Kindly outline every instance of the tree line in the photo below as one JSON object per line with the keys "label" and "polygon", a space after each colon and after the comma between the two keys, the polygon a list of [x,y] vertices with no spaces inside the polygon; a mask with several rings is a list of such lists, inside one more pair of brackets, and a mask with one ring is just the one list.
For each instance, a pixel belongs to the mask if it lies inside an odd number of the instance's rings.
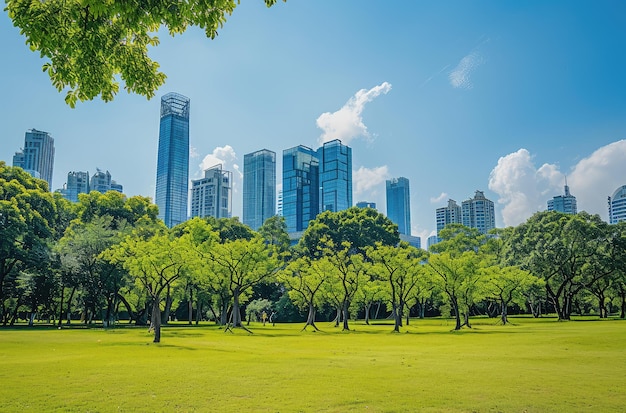
{"label": "tree line", "polygon": [[572,314],[596,314],[603,319],[616,310],[623,319],[626,311],[626,223],[609,225],[596,216],[584,212],[574,215],[551,212],[538,212],[519,226],[500,229],[486,235],[461,225],[450,225],[440,232],[441,241],[428,252],[401,242],[396,225],[372,208],[351,208],[337,213],[326,211],[313,220],[297,244],[292,246],[282,217],[270,217],[257,232],[234,219],[194,218],[169,230],[157,217],[158,209],[147,197],[128,197],[116,192],[80,194],[76,205],[47,190],[47,183],[0,161],[0,321],[5,326],[13,325],[21,318],[33,324],[36,317],[48,318],[58,324],[102,322],[107,328],[123,317],[131,323],[151,326],[155,342],[160,342],[161,326],[180,313],[191,323],[211,319],[228,330],[246,327],[248,323],[270,313],[273,321],[305,321],[303,329],[315,329],[321,317],[348,331],[351,319],[388,317],[394,320],[394,332],[410,321],[409,315],[424,317],[427,312],[455,317],[455,329],[471,326],[471,315],[486,314],[507,324],[509,311],[532,313],[536,318],[547,312],[556,313],[561,321],[570,319]]}

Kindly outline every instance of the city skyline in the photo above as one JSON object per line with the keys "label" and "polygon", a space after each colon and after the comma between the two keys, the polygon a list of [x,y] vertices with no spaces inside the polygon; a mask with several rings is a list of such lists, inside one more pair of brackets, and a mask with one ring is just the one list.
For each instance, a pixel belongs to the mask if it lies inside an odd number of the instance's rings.
{"label": "city skyline", "polygon": [[[1,131],[0,158],[10,165],[12,155],[22,146],[24,131],[30,128],[48,131],[55,139],[56,156],[52,189],[60,188],[70,171],[85,171],[102,164],[123,183],[126,195],[155,196],[159,98],[173,90],[195,101],[190,126],[190,179],[200,178],[206,168],[221,162],[233,175],[233,215],[242,217],[242,155],[265,147],[278,153],[298,144],[314,147],[337,138],[353,149],[354,201],[365,200],[377,203],[385,214],[385,179],[405,175],[411,182],[412,234],[425,237],[436,231],[433,212],[451,197],[466,199],[478,188],[495,203],[497,227],[520,224],[535,211],[546,210],[546,201],[562,191],[564,174],[578,201],[578,208],[608,218],[607,198],[626,181],[626,81],[620,72],[625,62],[626,35],[621,21],[626,5],[613,0],[591,5],[583,1],[538,3],[467,2],[405,4],[400,8],[390,8],[376,2],[343,2],[334,6],[330,17],[324,4],[288,2],[266,9],[262,2],[241,3],[212,42],[197,27],[176,38],[160,32],[161,45],[149,50],[169,78],[152,100],[120,92],[112,102],[82,102],[72,111],[41,70],[44,61],[29,49],[6,15],[0,16],[0,41],[5,57],[2,71],[6,93],[13,98],[2,105],[5,118]],[[326,21],[323,32],[316,30],[315,21]]]}

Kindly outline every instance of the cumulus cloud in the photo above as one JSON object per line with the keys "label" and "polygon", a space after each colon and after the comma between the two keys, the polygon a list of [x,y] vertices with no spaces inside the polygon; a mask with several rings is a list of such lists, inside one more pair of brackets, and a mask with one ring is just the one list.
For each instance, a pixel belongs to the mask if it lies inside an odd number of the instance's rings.
{"label": "cumulus cloud", "polygon": [[354,195],[358,196],[362,196],[382,185],[390,176],[387,165],[371,168],[367,168],[362,166],[357,170],[353,172]]}
{"label": "cumulus cloud", "polygon": [[572,195],[576,196],[579,211],[584,210],[590,213],[599,214],[603,219],[608,220],[607,198],[619,187],[626,184],[626,140],[620,140],[599,148],[589,156],[579,161],[567,177]]}
{"label": "cumulus cloud", "polygon": [[335,112],[326,112],[320,115],[316,121],[317,125],[323,132],[319,139],[319,145],[335,139],[340,139],[344,144],[348,144],[352,139],[359,137],[371,137],[362,119],[362,112],[366,103],[370,102],[380,95],[388,93],[391,89],[392,85],[387,82],[383,83],[368,90],[364,89],[359,90],[355,95],[348,100],[344,106]]}
{"label": "cumulus cloud", "polygon": [[434,204],[437,204],[447,199],[448,199],[448,195],[446,192],[442,192],[439,196],[430,198],[430,202]]}
{"label": "cumulus cloud", "polygon": [[[564,193],[565,174],[554,164],[544,164],[538,167],[534,164],[531,154],[524,148],[499,159],[497,164],[491,172],[489,180],[489,188],[499,196],[498,203],[502,205],[501,214],[505,226],[516,225],[523,222],[535,212],[546,210],[548,199]],[[600,215],[605,221],[608,217],[606,199],[617,187],[626,184],[626,140],[621,140],[600,148],[578,162],[567,175],[567,179],[571,194],[577,197],[578,210]]]}
{"label": "cumulus cloud", "polygon": [[470,76],[474,70],[484,62],[483,57],[477,52],[472,52],[461,59],[457,66],[449,73],[449,80],[452,87],[457,88],[469,89],[473,87]]}
{"label": "cumulus cloud", "polygon": [[501,211],[503,222],[505,226],[517,225],[525,220],[535,212],[546,209],[546,202],[548,198],[560,193],[558,188],[564,184],[563,176],[555,165],[545,164],[537,169],[528,150],[523,149],[500,158],[497,164],[491,172],[489,179],[489,188],[500,196],[498,203],[503,205]]}

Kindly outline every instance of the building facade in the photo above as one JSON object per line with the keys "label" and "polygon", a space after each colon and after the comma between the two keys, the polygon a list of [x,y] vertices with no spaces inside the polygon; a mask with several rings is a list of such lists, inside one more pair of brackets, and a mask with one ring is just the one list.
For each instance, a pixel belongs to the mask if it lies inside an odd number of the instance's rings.
{"label": "building facade", "polygon": [[232,215],[232,172],[223,170],[221,164],[212,167],[204,171],[204,178],[196,180],[192,180],[191,201],[191,217],[204,217],[211,216],[217,218],[230,218]]}
{"label": "building facade", "polygon": [[83,193],[90,193],[90,185],[89,174],[88,172],[78,171],[76,172],[72,171],[68,172],[67,181],[63,189],[60,191],[64,198],[72,202],[78,202],[78,194]]}
{"label": "building facade", "polygon": [[115,181],[111,179],[111,175],[109,171],[103,171],[96,167],[96,173],[91,177],[90,182],[90,190],[99,192],[104,194],[105,193],[112,190],[122,193],[123,191],[123,186],[119,184]]}
{"label": "building facade", "polygon": [[409,179],[402,177],[386,181],[386,197],[387,217],[398,226],[399,234],[411,235],[410,201]]}
{"label": "building facade", "polygon": [[41,131],[34,129],[30,129],[25,134],[25,140],[24,147],[20,152],[16,152],[13,158],[13,166],[20,167],[35,177],[47,181],[49,190],[52,190],[52,183],[55,153],[54,140],[48,132]]}
{"label": "building facade", "polygon": [[325,211],[337,212],[352,207],[352,155],[351,148],[342,144],[339,139],[324,143],[318,150],[319,168],[319,182],[321,190],[320,199],[320,212]]}
{"label": "building facade", "polygon": [[609,224],[615,224],[622,221],[626,221],[626,184],[616,189],[612,195],[608,197]]}
{"label": "building facade", "polygon": [[486,235],[490,230],[495,228],[495,214],[494,203],[485,197],[483,191],[476,190],[474,198],[462,202],[462,224],[468,227],[478,229],[479,232]]}
{"label": "building facade", "polygon": [[356,203],[356,207],[363,208],[369,208],[376,209],[376,203],[372,202],[365,201],[361,201]]}
{"label": "building facade", "polygon": [[169,93],[161,97],[160,122],[157,165],[155,202],[159,209],[158,217],[164,221],[167,227],[172,227],[186,221],[188,205],[189,155],[189,127],[190,99],[177,93]]}
{"label": "building facade", "polygon": [[258,230],[266,220],[276,214],[276,156],[275,152],[265,149],[244,155],[243,188],[243,223],[247,225],[254,230]]}
{"label": "building facade", "polygon": [[577,204],[576,197],[570,194],[569,186],[566,183],[564,187],[565,194],[553,197],[553,199],[547,201],[547,211],[556,211],[571,214],[577,214]]}
{"label": "building facade", "polygon": [[282,211],[287,227],[287,231],[291,233],[305,230],[308,226],[309,222],[315,218],[319,212],[319,197],[320,189],[318,152],[305,146],[301,145],[283,151]]}
{"label": "building facade", "polygon": [[436,220],[437,238],[440,232],[446,225],[456,223],[461,224],[463,223],[462,216],[462,211],[461,206],[458,205],[455,200],[449,199],[447,207],[436,208]]}

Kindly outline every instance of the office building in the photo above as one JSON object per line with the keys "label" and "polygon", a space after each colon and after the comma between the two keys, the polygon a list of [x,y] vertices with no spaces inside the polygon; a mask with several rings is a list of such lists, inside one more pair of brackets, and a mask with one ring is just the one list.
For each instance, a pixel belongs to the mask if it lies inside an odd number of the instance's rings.
{"label": "office building", "polygon": [[49,190],[52,190],[52,182],[55,151],[54,144],[54,140],[47,132],[31,129],[25,133],[25,140],[24,147],[20,152],[16,152],[13,158],[13,166],[20,167],[35,177],[47,181]]}
{"label": "office building", "polygon": [[376,203],[372,202],[365,201],[361,201],[356,203],[356,207],[363,208],[369,208],[376,209]]}
{"label": "office building", "polygon": [[265,149],[244,155],[243,188],[243,223],[254,230],[258,230],[266,220],[276,214],[276,156],[275,152]]}
{"label": "office building", "polygon": [[608,197],[609,224],[615,224],[622,221],[626,221],[626,184],[616,189],[612,195]]}
{"label": "office building", "polygon": [[305,230],[311,220],[315,219],[319,211],[319,163],[318,152],[305,146],[301,145],[283,151],[282,209],[282,213],[286,223],[288,233],[297,232]]}
{"label": "office building", "polygon": [[387,217],[398,226],[399,234],[411,235],[410,201],[409,179],[402,177],[386,181],[386,197]]}
{"label": "office building", "polygon": [[99,192],[103,194],[111,190],[123,193],[123,186],[115,181],[111,179],[111,175],[109,171],[103,171],[96,167],[96,173],[91,177],[90,182],[90,190]]}
{"label": "office building", "polygon": [[576,197],[570,194],[569,186],[565,183],[564,189],[566,194],[553,197],[553,199],[547,201],[547,211],[556,211],[571,214],[577,214],[577,204]]}
{"label": "office building", "polygon": [[427,250],[430,250],[431,246],[432,246],[438,243],[440,240],[437,235],[432,235],[427,238]]}
{"label": "office building", "polygon": [[458,205],[455,200],[449,199],[447,207],[436,208],[436,223],[437,235],[438,237],[440,232],[446,225],[454,223],[462,224],[462,213],[461,206]]}
{"label": "office building", "polygon": [[223,170],[221,163],[204,171],[204,178],[196,180],[192,180],[191,201],[191,217],[204,217],[211,216],[217,218],[230,218],[232,214],[232,172]]}
{"label": "office building", "polygon": [[324,143],[318,150],[319,168],[319,182],[321,191],[320,198],[320,211],[329,211],[336,212],[350,208],[352,205],[352,157],[351,148],[342,144],[339,139]]}
{"label": "office building", "polygon": [[66,199],[72,202],[78,202],[78,195],[81,193],[90,193],[90,187],[89,172],[76,171],[78,172],[70,171],[67,176],[67,181],[63,188],[59,191],[63,196]]}
{"label": "office building", "polygon": [[157,165],[155,202],[159,209],[158,217],[164,221],[167,227],[172,227],[186,221],[188,205],[189,155],[189,126],[190,100],[186,97],[176,93],[169,93],[161,97],[160,122]]}
{"label": "office building", "polygon": [[474,198],[463,201],[461,206],[462,212],[462,224],[468,227],[478,229],[479,232],[486,235],[490,230],[495,228],[495,216],[494,203],[485,197],[483,191],[476,190]]}

